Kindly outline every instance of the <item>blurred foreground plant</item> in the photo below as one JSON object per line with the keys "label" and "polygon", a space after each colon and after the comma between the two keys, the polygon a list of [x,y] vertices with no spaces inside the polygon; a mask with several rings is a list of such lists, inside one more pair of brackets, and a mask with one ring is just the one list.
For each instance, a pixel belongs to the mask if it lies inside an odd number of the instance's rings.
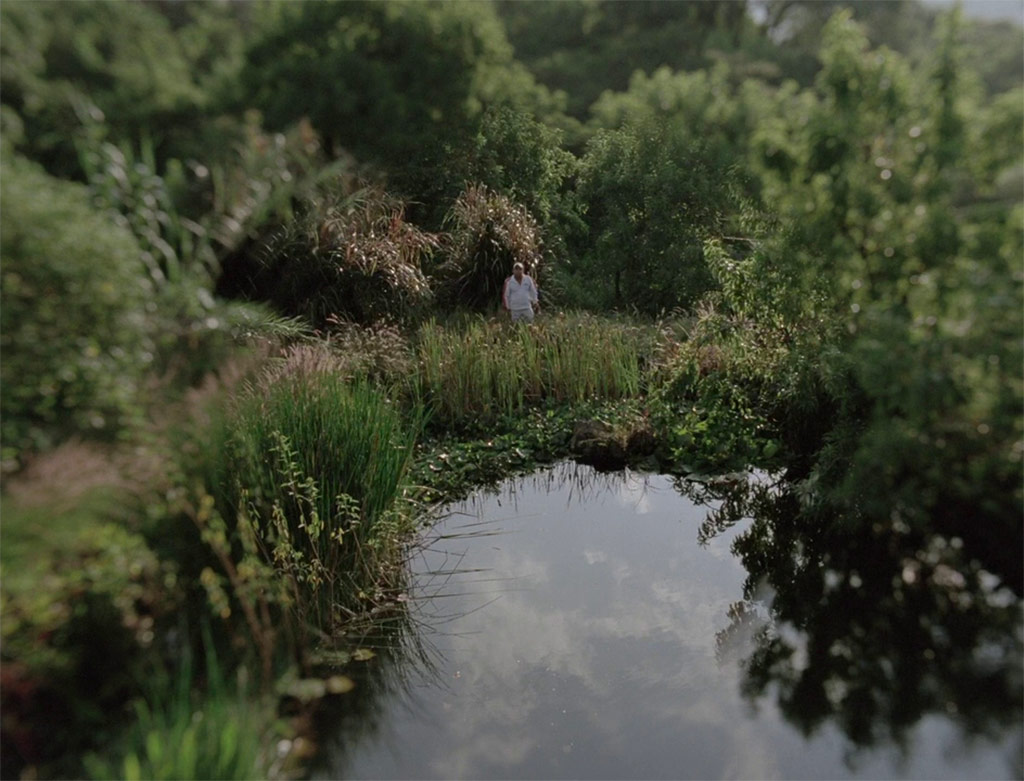
{"label": "blurred foreground plant", "polygon": [[[262,776],[270,762],[269,749],[265,739],[272,717],[267,703],[254,698],[245,685],[243,675],[235,686],[229,683],[207,638],[205,663],[202,670],[194,670],[190,653],[184,656],[175,673],[168,673],[161,665],[148,675],[144,695],[134,702],[135,722],[113,751],[87,755],[85,763],[90,778],[132,781],[190,779],[250,779]],[[199,673],[205,684],[200,698],[194,688]]]}
{"label": "blurred foreground plant", "polygon": [[0,397],[4,462],[11,467],[26,450],[45,450],[74,434],[111,439],[140,417],[139,389],[142,376],[152,362],[154,346],[146,325],[146,305],[152,293],[152,283],[138,272],[139,247],[131,233],[90,208],[87,191],[82,186],[53,179],[32,163],[5,155],[3,162],[0,253],[3,257],[0,320],[3,361]]}
{"label": "blurred foreground plant", "polygon": [[140,663],[158,646],[159,636],[179,606],[175,567],[158,559],[138,534],[126,528],[121,517],[127,496],[120,486],[105,485],[109,471],[81,449],[60,461],[91,472],[88,489],[76,487],[67,498],[51,483],[4,496],[3,545],[0,554],[4,576],[0,586],[0,676],[3,714],[2,745],[4,775],[15,777],[32,765],[44,774],[75,777],[79,753],[103,742],[122,725],[115,715],[135,689]]}

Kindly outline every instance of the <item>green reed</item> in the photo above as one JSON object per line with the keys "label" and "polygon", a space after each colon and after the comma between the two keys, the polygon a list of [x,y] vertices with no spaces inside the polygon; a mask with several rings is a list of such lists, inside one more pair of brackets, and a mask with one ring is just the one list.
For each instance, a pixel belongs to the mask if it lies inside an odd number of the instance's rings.
{"label": "green reed", "polygon": [[360,592],[372,592],[389,555],[396,554],[399,526],[409,520],[398,505],[420,424],[414,411],[410,421],[383,392],[365,381],[349,382],[322,364],[307,368],[293,363],[251,385],[237,397],[228,419],[230,430],[225,438],[218,504],[223,517],[236,519],[242,548],[259,557],[289,581],[299,619],[327,631],[345,611],[356,610]]}
{"label": "green reed", "polygon": [[652,344],[652,332],[628,323],[585,315],[571,315],[539,320],[530,327],[477,319],[458,327],[442,326],[431,320],[420,329],[417,346],[418,371],[412,382],[414,399],[429,409],[436,423],[465,425],[488,422],[504,415],[520,412],[529,405],[548,400],[558,403],[578,403],[594,400],[613,400],[637,396],[643,388],[644,369]]}
{"label": "green reed", "polygon": [[[261,501],[282,496],[282,489],[297,476],[285,467],[289,458],[296,458],[301,473],[315,478],[319,494],[316,508],[323,519],[331,516],[338,496],[346,495],[358,501],[362,522],[371,527],[394,501],[415,440],[398,412],[385,396],[364,382],[348,386],[341,378],[323,374],[299,378],[283,378],[264,394],[252,394],[241,401],[235,417],[240,473],[243,484],[253,489],[253,497]],[[282,453],[281,437],[286,438],[294,455]]]}
{"label": "green reed", "polygon": [[[145,694],[134,703],[135,720],[117,745],[103,754],[95,753],[85,757],[84,764],[89,778],[132,781],[188,779],[248,779],[264,777],[272,756],[265,743],[274,712],[264,703],[255,703],[246,686],[230,684],[211,650],[207,650],[205,671],[194,671],[190,653],[185,654],[177,671],[169,672],[162,668],[155,669],[145,683]],[[206,687],[200,692],[195,688],[196,672],[202,672]]]}

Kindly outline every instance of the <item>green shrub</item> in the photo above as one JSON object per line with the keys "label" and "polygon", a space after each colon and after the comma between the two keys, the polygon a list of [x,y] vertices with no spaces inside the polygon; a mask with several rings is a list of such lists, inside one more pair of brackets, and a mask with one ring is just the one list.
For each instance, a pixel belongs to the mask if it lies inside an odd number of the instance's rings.
{"label": "green shrub", "polygon": [[773,391],[781,355],[778,343],[771,349],[746,329],[705,306],[689,338],[684,342],[670,364],[663,368],[652,396],[655,424],[665,434],[671,460],[676,468],[685,472],[745,463],[759,455],[755,450],[755,437],[766,433],[769,421],[764,409],[765,397]]}
{"label": "green shrub", "polygon": [[140,249],[131,234],[92,210],[84,187],[56,180],[19,158],[3,159],[0,252],[3,258],[0,323],[3,364],[0,398],[4,460],[16,459],[26,451],[46,449],[72,435],[112,438],[139,416],[138,395],[140,379],[154,357],[144,318],[151,289],[139,269]]}
{"label": "green shrub", "polygon": [[[25,766],[35,766],[43,777],[76,777],[80,753],[102,743],[119,724],[115,715],[136,689],[135,673],[153,645],[161,626],[175,608],[173,571],[159,561],[141,537],[114,519],[114,508],[123,505],[124,495],[94,488],[74,497],[63,506],[53,502],[53,486],[49,482],[43,489],[45,496],[31,499],[4,496],[2,563],[4,576],[0,590],[0,662],[4,721],[2,735],[4,776],[17,777]],[[81,460],[76,464],[84,470],[91,465]]]}

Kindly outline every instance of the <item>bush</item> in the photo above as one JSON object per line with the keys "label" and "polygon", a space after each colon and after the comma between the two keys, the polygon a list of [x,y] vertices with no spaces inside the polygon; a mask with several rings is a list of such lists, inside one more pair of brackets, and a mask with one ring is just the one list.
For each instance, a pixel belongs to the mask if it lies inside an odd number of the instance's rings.
{"label": "bush", "polygon": [[132,235],[92,210],[84,187],[53,179],[34,166],[18,158],[4,158],[0,249],[3,259],[0,323],[3,366],[0,400],[4,461],[17,461],[26,451],[46,449],[73,435],[111,439],[139,416],[139,383],[153,357],[153,344],[147,334],[145,315],[151,288],[139,270],[140,249]]}
{"label": "bush", "polygon": [[446,221],[449,232],[445,249],[446,259],[439,270],[446,300],[450,303],[479,311],[493,309],[499,305],[505,279],[510,275],[514,263],[521,262],[539,285],[542,260],[542,241],[538,224],[526,209],[483,185],[472,185],[467,187],[457,199]]}
{"label": "bush", "polygon": [[288,318],[275,314],[265,303],[226,301],[214,298],[206,288],[194,281],[186,279],[179,284],[167,286],[156,298],[156,309],[150,320],[155,346],[152,370],[160,379],[162,400],[171,400],[181,391],[199,385],[207,375],[217,372],[234,357],[254,348],[259,352],[301,341],[311,336],[311,328],[299,318]]}
{"label": "bush", "polygon": [[438,239],[404,220],[404,203],[380,189],[370,187],[347,197],[343,191],[326,191],[309,198],[303,214],[275,235],[262,250],[263,261],[255,285],[258,297],[265,298],[287,315],[302,316],[317,328],[324,328],[331,316],[364,324],[391,317],[405,317],[432,295],[420,264],[438,247]]}
{"label": "bush", "polygon": [[[2,612],[0,630],[3,725],[3,777],[18,777],[22,769],[33,764],[43,777],[78,777],[77,754],[101,743],[119,723],[110,716],[120,710],[134,690],[140,661],[152,650],[158,632],[177,606],[170,590],[175,574],[148,549],[143,539],[113,519],[113,508],[124,505],[124,492],[96,487],[67,499],[64,507],[53,501],[54,485],[49,481],[31,496],[4,497]],[[96,465],[80,456],[62,465],[88,470]]]}

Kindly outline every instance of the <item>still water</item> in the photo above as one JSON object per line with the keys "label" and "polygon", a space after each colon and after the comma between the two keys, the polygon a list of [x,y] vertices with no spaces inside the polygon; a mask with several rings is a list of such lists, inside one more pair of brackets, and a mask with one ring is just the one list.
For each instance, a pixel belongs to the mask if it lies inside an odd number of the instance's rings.
{"label": "still water", "polygon": [[682,495],[670,477],[632,474],[598,475],[588,468],[566,463],[455,506],[431,532],[413,559],[409,596],[414,652],[378,656],[360,684],[362,701],[335,716],[318,776],[336,778],[567,778],[582,779],[1013,778],[1021,773],[1020,713],[998,713],[986,736],[967,740],[962,718],[929,712],[905,729],[902,750],[889,739],[854,747],[838,720],[822,719],[811,728],[786,718],[773,695],[745,696],[745,663],[765,629],[773,593],[743,587],[749,577],[732,544],[750,525],[749,519],[719,526],[717,535],[700,534],[714,500],[701,504]]}

